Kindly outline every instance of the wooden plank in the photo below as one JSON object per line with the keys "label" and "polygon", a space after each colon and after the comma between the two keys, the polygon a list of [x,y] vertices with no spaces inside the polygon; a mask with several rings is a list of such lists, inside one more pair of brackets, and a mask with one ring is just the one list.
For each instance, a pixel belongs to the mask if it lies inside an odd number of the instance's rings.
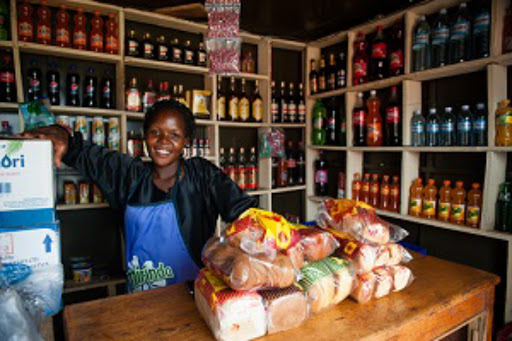
{"label": "wooden plank", "polygon": [[419,175],[420,157],[420,153],[414,152],[405,151],[402,153],[401,174],[401,183],[400,192],[401,198],[400,211],[402,215],[407,215],[409,206],[409,190],[412,183]]}
{"label": "wooden plank", "polygon": [[346,155],[346,180],[345,189],[347,198],[352,198],[352,184],[354,177],[355,173],[359,173],[362,178],[363,174],[363,159],[364,153],[360,151],[359,152],[355,151],[349,151]]}
{"label": "wooden plank", "polygon": [[404,67],[404,73],[407,74],[411,73],[412,69],[412,54],[413,36],[414,28],[417,22],[419,15],[412,11],[407,11],[405,15],[405,34]]}
{"label": "wooden plank", "polygon": [[263,122],[269,124],[272,122],[270,109],[271,97],[271,85],[270,81],[272,73],[272,50],[271,43],[270,39],[266,38],[260,41],[258,45],[258,73],[267,77],[267,79],[259,81],[260,94],[262,98],[263,102]]}
{"label": "wooden plank", "polygon": [[224,75],[221,76],[227,78],[233,77],[237,79],[241,79],[254,80],[268,81],[269,79],[269,75],[265,74],[248,73],[240,72],[240,73]]}
{"label": "wooden plank", "polygon": [[412,72],[407,78],[412,80],[421,81],[425,81],[455,76],[474,72],[484,70],[488,64],[494,63],[494,59],[491,57],[483,58],[449,65],[442,67],[416,72]]}
{"label": "wooden plank", "polygon": [[122,284],[127,283],[125,278],[116,277],[104,280],[100,280],[99,278],[93,276],[91,282],[85,283],[77,283],[72,280],[66,280],[64,287],[64,294],[68,294],[74,292],[82,291],[87,290],[104,287],[109,287],[107,286]]}
{"label": "wooden plank", "polygon": [[306,48],[307,44],[303,42],[290,40],[281,39],[279,38],[269,37],[270,43],[272,48],[277,48],[291,50],[298,51],[302,51]]}
{"label": "wooden plank", "polygon": [[109,109],[97,108],[79,107],[69,106],[51,106],[51,112],[58,114],[78,115],[95,116],[108,116],[117,117],[121,116],[125,113],[120,110]]}
{"label": "wooden plank", "polygon": [[512,52],[510,52],[508,53],[503,55],[497,56],[493,58],[494,62],[495,62],[501,65],[508,66],[512,65]]}
{"label": "wooden plank", "polygon": [[306,148],[317,150],[321,150],[336,151],[343,151],[352,150],[352,148],[351,147],[333,146],[322,146],[310,145]]}
{"label": "wooden plank", "polygon": [[437,153],[444,152],[442,153],[450,152],[461,153],[465,153],[486,152],[492,149],[488,147],[441,147],[443,146],[435,147],[415,147],[407,146],[405,147],[398,147],[404,150],[415,152],[420,152]]}
{"label": "wooden plank", "polygon": [[346,142],[347,148],[351,149],[353,145],[354,136],[353,119],[353,111],[357,98],[357,92],[349,92],[345,94],[345,103],[346,125]]}
{"label": "wooden plank", "polygon": [[346,81],[346,86],[348,87],[352,86],[353,82],[352,78],[353,76],[353,67],[354,47],[354,43],[356,39],[356,33],[354,32],[349,32],[347,36],[348,37],[347,48],[347,54]]}
{"label": "wooden plank", "polygon": [[47,317],[43,317],[43,318],[41,322],[40,333],[43,340],[48,341],[54,341],[55,339],[53,324],[53,319],[52,315]]}
{"label": "wooden plank", "polygon": [[166,71],[178,72],[190,74],[194,74],[207,75],[209,71],[209,68],[196,66],[169,62],[160,61],[134,57],[125,57],[124,60],[125,65],[127,66],[151,69]]}
{"label": "wooden plank", "polygon": [[410,133],[411,129],[411,120],[414,111],[418,109],[421,110],[422,106],[422,92],[421,83],[407,80],[403,82],[403,86],[402,91],[403,91],[402,100],[402,138],[404,146],[411,146],[411,137]]}
{"label": "wooden plank", "polygon": [[[124,60],[125,59],[121,58],[116,65],[116,73],[115,77],[116,81],[116,108],[120,110],[125,110],[125,90],[126,82],[125,65]],[[120,11],[118,18],[118,26],[119,34],[118,32],[119,42],[119,49],[121,56],[124,56],[125,46],[124,48],[125,40],[125,28],[124,11]]]}
{"label": "wooden plank", "polygon": [[[99,2],[86,0],[66,0],[65,2],[68,9],[71,10],[76,10],[79,6],[86,12],[92,13],[97,10],[101,12],[101,14],[106,15],[110,13],[118,14],[122,9],[121,7]],[[48,5],[52,7],[58,7],[64,2],[61,0],[48,0]],[[37,0],[29,0],[29,3],[39,5],[41,1]]]}
{"label": "wooden plank", "polygon": [[323,48],[337,44],[347,40],[348,39],[349,31],[340,31],[327,36],[315,41],[314,41],[309,44],[314,47]]}
{"label": "wooden plank", "polygon": [[499,56],[502,52],[503,26],[504,28],[504,18],[506,11],[506,0],[491,0],[491,20],[490,55],[493,56]]}
{"label": "wooden plank", "polygon": [[242,39],[243,43],[253,44],[254,45],[258,45],[261,40],[262,39],[266,37],[260,35],[254,34],[251,33],[243,30],[239,30],[239,35]]}
{"label": "wooden plank", "polygon": [[144,11],[128,8],[124,9],[125,16],[125,20],[139,22],[183,31],[200,34],[205,34],[207,30],[207,25],[185,20],[166,15]]}
{"label": "wooden plank", "polygon": [[124,154],[128,153],[127,152],[127,134],[128,136],[127,127],[127,117],[126,115],[122,115],[120,121],[120,123],[121,151]]}
{"label": "wooden plank", "polygon": [[493,64],[487,67],[487,96],[488,102],[487,101],[488,114],[488,146],[494,146],[495,144],[496,126],[495,113],[498,106],[498,102],[507,97],[507,67]]}
{"label": "wooden plank", "polygon": [[57,46],[46,45],[28,42],[19,42],[19,47],[21,52],[35,53],[36,54],[75,59],[85,60],[97,62],[111,63],[115,63],[120,61],[121,57],[120,55],[115,55],[104,53],[81,50],[70,48],[59,47]]}
{"label": "wooden plank", "polygon": [[263,194],[259,196],[260,207],[265,210],[272,211],[272,196],[269,190],[268,192],[264,193]]}
{"label": "wooden plank", "polygon": [[101,209],[108,208],[111,206],[107,203],[92,203],[88,204],[74,204],[76,205],[61,204],[57,205],[57,211],[81,210],[90,209]]}

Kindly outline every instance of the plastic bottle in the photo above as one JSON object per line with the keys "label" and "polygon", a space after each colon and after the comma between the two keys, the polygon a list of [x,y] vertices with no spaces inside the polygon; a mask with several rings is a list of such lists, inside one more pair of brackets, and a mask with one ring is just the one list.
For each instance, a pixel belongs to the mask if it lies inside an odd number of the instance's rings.
{"label": "plastic bottle", "polygon": [[469,105],[463,105],[459,114],[457,117],[457,146],[473,146],[473,135],[472,131],[473,125],[473,118],[471,113],[469,110]]}
{"label": "plastic bottle", "polygon": [[369,57],[367,53],[368,46],[364,35],[362,31],[359,31],[357,37],[356,41],[354,42],[353,73],[353,85],[357,85],[362,84],[368,82],[368,71]]}
{"label": "plastic bottle", "polygon": [[423,202],[422,217],[429,219],[435,219],[436,215],[437,194],[437,190],[434,179],[429,179],[427,185],[424,189],[423,194]]}
{"label": "plastic bottle", "polygon": [[512,183],[508,182],[500,184],[500,189],[498,199],[496,205],[496,211],[495,230],[505,232],[512,232]]}
{"label": "plastic bottle", "polygon": [[466,205],[465,207],[466,199],[466,192],[463,187],[463,181],[457,181],[455,187],[451,193],[451,203],[450,222],[459,225],[464,225],[465,219],[465,213]]}
{"label": "plastic bottle", "polygon": [[326,139],[326,144],[331,145],[336,145],[337,141],[337,137],[338,133],[336,121],[338,117],[338,108],[336,102],[336,97],[332,97],[328,103],[327,112],[327,116]]}
{"label": "plastic bottle", "polygon": [[0,67],[0,102],[17,102],[16,93],[15,76],[13,64],[12,57],[10,53],[3,54],[1,69]]}
{"label": "plastic bottle", "polygon": [[371,76],[372,80],[378,80],[382,79],[386,77],[387,65],[386,66],[387,58],[387,45],[385,36],[383,32],[383,25],[378,25],[376,34],[374,38],[372,43],[371,54]]}
{"label": "plastic bottle", "polygon": [[384,210],[389,210],[390,204],[390,192],[389,175],[384,175],[382,179],[382,182],[380,186],[380,208]]}
{"label": "plastic bottle", "polygon": [[432,51],[431,55],[432,67],[439,67],[447,65],[448,51],[449,27],[449,21],[446,8],[442,8],[433,26],[432,31]]}
{"label": "plastic bottle", "polygon": [[71,37],[69,21],[70,20],[70,16],[66,9],[66,5],[61,3],[60,9],[56,14],[57,22],[56,26],[55,41],[56,45],[62,47],[69,47],[71,43]]}
{"label": "plastic bottle", "polygon": [[364,177],[361,184],[361,197],[362,201],[368,204],[370,204],[370,174],[366,173],[364,176]]}
{"label": "plastic bottle", "polygon": [[125,52],[126,56],[135,57],[139,57],[140,55],[140,45],[139,41],[136,36],[134,30],[131,30],[127,36],[125,44]]}
{"label": "plastic bottle", "polygon": [[413,71],[422,71],[428,69],[430,66],[430,27],[424,15],[420,17],[420,19],[414,31],[413,44],[412,50],[413,56]]}
{"label": "plastic bottle", "polygon": [[47,5],[48,2],[45,0],[41,0],[41,4],[37,10],[37,42],[41,44],[51,44],[52,39],[51,36],[51,12]]}
{"label": "plastic bottle", "polygon": [[490,28],[490,7],[486,0],[479,0],[478,3],[478,9],[476,13],[473,18],[473,40],[472,44],[473,50],[473,58],[483,58],[489,56]]}
{"label": "plastic bottle", "polygon": [[363,93],[359,92],[357,95],[357,99],[353,111],[353,142],[354,146],[366,146],[366,124],[367,112],[363,100]]}
{"label": "plastic bottle", "polygon": [[440,138],[441,137],[440,132],[440,124],[441,120],[435,108],[431,108],[427,117],[426,122],[426,145],[431,147],[436,146],[440,146],[441,143]]}
{"label": "plastic bottle", "polygon": [[359,201],[363,200],[362,199],[362,189],[361,174],[359,173],[355,173],[354,176],[352,183],[352,200]]}
{"label": "plastic bottle", "polygon": [[33,30],[34,30],[32,19],[33,7],[29,4],[28,0],[24,0],[18,7],[19,13],[18,32],[19,40],[26,42],[32,42],[34,39],[34,34]]}
{"label": "plastic bottle", "polygon": [[471,60],[471,17],[466,3],[461,3],[450,28],[449,53],[450,57],[449,59],[450,63],[456,63]]}
{"label": "plastic bottle", "polygon": [[487,146],[487,118],[488,114],[485,107],[485,103],[477,103],[476,108],[475,116],[473,124],[473,136],[474,134],[473,140],[475,146]]}
{"label": "plastic bottle", "polygon": [[105,52],[111,54],[119,54],[119,46],[118,31],[117,24],[115,20],[115,15],[112,13],[110,13],[107,20],[105,24],[106,31],[105,36]]}
{"label": "plastic bottle", "polygon": [[86,76],[84,80],[84,84],[83,107],[97,107],[97,78],[94,73],[96,71],[92,68],[89,68]]}
{"label": "plastic bottle", "polygon": [[397,19],[394,24],[391,33],[391,38],[389,46],[389,52],[388,56],[389,64],[389,77],[396,76],[403,74],[404,58],[404,38],[402,21],[399,19]]}
{"label": "plastic bottle", "polygon": [[304,143],[305,142],[301,141],[299,143],[299,147],[297,153],[297,184],[300,185],[304,185],[305,183],[305,179],[306,173],[305,169],[306,165],[305,160]]}
{"label": "plastic bottle", "polygon": [[51,105],[60,105],[60,76],[57,64],[52,61],[49,65],[49,70],[47,73],[47,88],[48,98]]}
{"label": "plastic bottle", "polygon": [[470,227],[477,228],[479,227],[482,202],[482,192],[480,189],[480,183],[472,183],[472,189],[468,193],[467,208],[466,225]]}
{"label": "plastic bottle", "polygon": [[420,110],[415,110],[411,119],[411,146],[425,146],[425,130],[426,120],[422,115]]}
{"label": "plastic bottle", "polygon": [[87,49],[87,39],[86,24],[87,20],[86,16],[83,12],[83,10],[81,7],[77,7],[77,12],[74,17],[74,24],[73,43],[73,47],[77,49],[83,50]]}
{"label": "plastic bottle", "polygon": [[422,213],[423,193],[423,189],[422,180],[421,178],[417,178],[413,184],[411,185],[410,192],[410,197],[409,202],[410,200],[409,209],[409,215],[413,216],[420,217]]}
{"label": "plastic bottle", "polygon": [[382,146],[383,142],[383,128],[382,117],[380,113],[380,107],[381,103],[380,99],[376,95],[376,91],[371,89],[371,96],[367,101],[368,113],[368,117],[366,121],[367,130],[366,143],[369,146]]}
{"label": "plastic bottle", "polygon": [[313,119],[312,140],[312,144],[321,146],[325,145],[326,139],[326,110],[323,104],[321,99],[317,99],[313,109]]}
{"label": "plastic bottle", "polygon": [[442,186],[439,191],[439,203],[438,216],[438,220],[445,221],[449,221],[451,210],[451,191],[452,193],[451,182],[448,180],[444,180]]}
{"label": "plastic bottle", "polygon": [[510,100],[504,99],[498,103],[498,107],[496,111],[496,146],[512,146],[512,106],[510,106]]}
{"label": "plastic bottle", "polygon": [[391,95],[388,104],[386,108],[386,146],[402,146],[402,132],[401,111],[401,107],[398,100],[397,90],[397,86],[393,86],[391,89]]}
{"label": "plastic bottle", "polygon": [[106,67],[105,72],[102,80],[101,89],[101,93],[100,104],[102,108],[110,109],[114,109],[114,95],[115,91],[114,90],[113,79],[111,75],[111,69]]}
{"label": "plastic bottle", "polygon": [[38,61],[36,59],[32,59],[30,63],[31,67],[28,71],[27,78],[28,87],[27,92],[28,101],[32,101],[37,100],[42,98],[42,91],[41,87],[42,74],[40,69],[38,65]]}
{"label": "plastic bottle", "polygon": [[66,82],[66,105],[71,106],[80,106],[80,77],[77,71],[77,65],[71,65],[68,72]]}
{"label": "plastic bottle", "polygon": [[389,207],[389,211],[396,212],[400,212],[400,186],[399,177],[397,176],[393,176],[391,185],[390,186],[390,192]]}
{"label": "plastic bottle", "polygon": [[379,175],[377,174],[372,174],[372,179],[370,183],[370,205],[374,207],[374,208],[378,208],[380,203],[379,201],[380,199],[380,190]]}
{"label": "plastic bottle", "polygon": [[100,12],[95,10],[94,16],[91,20],[90,45],[89,43],[90,51],[99,52],[103,52],[103,19],[99,16]]}
{"label": "plastic bottle", "polygon": [[320,149],[318,158],[315,162],[315,194],[318,196],[326,196],[328,193],[328,165],[327,161],[324,157],[322,149],[321,151]]}
{"label": "plastic bottle", "polygon": [[443,114],[441,118],[441,144],[444,146],[455,146],[457,143],[456,122],[457,118],[453,113],[453,109],[450,107],[446,107]]}

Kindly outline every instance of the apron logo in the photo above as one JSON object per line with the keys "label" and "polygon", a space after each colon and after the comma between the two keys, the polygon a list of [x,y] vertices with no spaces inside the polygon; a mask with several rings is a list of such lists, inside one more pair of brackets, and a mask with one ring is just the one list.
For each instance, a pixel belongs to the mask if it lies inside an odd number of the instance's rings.
{"label": "apron logo", "polygon": [[163,262],[159,262],[157,267],[155,268],[152,261],[147,261],[140,267],[138,256],[133,256],[133,260],[127,264],[129,269],[127,273],[128,280],[131,292],[153,289],[153,288],[166,286],[166,280],[175,278],[174,273],[170,266],[165,266]]}

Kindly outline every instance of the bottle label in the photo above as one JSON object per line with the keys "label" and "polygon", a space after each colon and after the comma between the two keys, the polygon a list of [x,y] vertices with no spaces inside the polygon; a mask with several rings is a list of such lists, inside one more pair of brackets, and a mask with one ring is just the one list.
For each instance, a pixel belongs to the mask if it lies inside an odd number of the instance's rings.
{"label": "bottle label", "polygon": [[248,121],[248,120],[250,116],[250,109],[249,100],[246,98],[244,98],[239,101],[239,107],[238,112],[239,118],[243,121]]}
{"label": "bottle label", "polygon": [[49,93],[54,94],[59,93],[59,83],[55,82],[56,81],[51,81],[49,85]]}
{"label": "bottle label", "polygon": [[337,77],[336,75],[337,81],[337,86],[338,88],[342,88],[346,86],[346,73],[345,69],[339,69],[337,72]]}
{"label": "bottle label", "polygon": [[390,124],[394,123],[397,124],[400,122],[400,108],[397,106],[391,106],[393,107],[388,107],[386,110],[386,122]]}
{"label": "bottle label", "polygon": [[160,45],[158,49],[158,55],[160,59],[166,59],[167,57],[168,52],[168,48],[166,46],[162,45]]}
{"label": "bottle label", "polygon": [[389,196],[390,194],[390,188],[386,186],[383,186],[381,189],[381,195],[384,196]]}
{"label": "bottle label", "polygon": [[457,127],[458,132],[464,132],[464,133],[472,131],[471,130],[471,121],[469,120],[464,120],[460,122],[458,122]]}
{"label": "bottle label", "polygon": [[57,43],[61,43],[68,44],[70,41],[70,33],[68,29],[66,28],[60,28],[56,30],[56,41]]}
{"label": "bottle label", "polygon": [[340,199],[345,197],[345,193],[344,189],[340,188],[338,188],[337,198]]}
{"label": "bottle label", "polygon": [[43,40],[51,40],[51,29],[49,26],[39,24],[37,30],[37,38]]}
{"label": "bottle label", "polygon": [[282,101],[281,104],[281,112],[283,117],[285,117],[288,113],[288,104],[284,101]]}
{"label": "bottle label", "polygon": [[366,117],[366,112],[363,110],[358,110],[353,113],[353,125],[356,126],[363,126],[365,125]]}
{"label": "bottle label", "polygon": [[317,170],[315,173],[315,183],[320,184],[327,184],[328,180],[328,175],[327,170]]}
{"label": "bottle label", "polygon": [[271,106],[271,113],[273,121],[274,122],[280,121],[279,120],[279,108],[277,103],[272,103]]}
{"label": "bottle label", "polygon": [[382,124],[379,122],[375,122],[367,125],[367,141],[376,142],[382,135]]}
{"label": "bottle label", "polygon": [[370,189],[370,184],[368,182],[364,182],[362,185],[362,192],[365,193],[369,193]]}
{"label": "bottle label", "polygon": [[311,93],[317,93],[318,91],[318,81],[317,77],[312,77],[310,80],[310,89]]}
{"label": "bottle label", "polygon": [[106,39],[106,50],[109,51],[116,51],[118,48],[118,41],[117,37],[113,35],[109,35]]}
{"label": "bottle label", "polygon": [[483,118],[479,118],[475,120],[474,125],[474,130],[479,131],[485,131],[486,129],[486,120]]}
{"label": "bottle label", "polygon": [[288,104],[288,117],[290,122],[295,122],[297,114],[297,107],[295,103],[292,102]]}
{"label": "bottle label", "polygon": [[193,63],[193,51],[187,50],[185,52],[185,62],[189,63]]}
{"label": "bottle label", "polygon": [[130,55],[134,55],[138,54],[138,49],[139,45],[137,41],[133,40],[130,40],[128,43],[129,49],[129,53]]}
{"label": "bottle label", "polygon": [[410,212],[414,214],[418,215],[421,213],[422,207],[422,199],[420,198],[411,198],[410,203]]}
{"label": "bottle label", "polygon": [[476,15],[474,19],[473,26],[473,32],[474,34],[478,34],[489,31],[490,19],[490,17],[489,12],[485,11]]}
{"label": "bottle label", "polygon": [[429,122],[431,123],[427,123],[426,129],[427,133],[439,133],[440,129],[439,123],[435,122]]}
{"label": "bottle label", "polygon": [[151,56],[153,55],[154,45],[150,43],[145,43],[143,44],[144,50],[144,55],[147,56]]}
{"label": "bottle label", "polygon": [[70,94],[73,95],[78,95],[79,90],[79,86],[78,83],[72,83],[70,87]]}
{"label": "bottle label", "polygon": [[412,133],[420,134],[424,132],[424,123],[422,122],[414,122],[412,125]]}
{"label": "bottle label", "polygon": [[354,183],[352,186],[352,193],[355,193],[361,190],[361,184],[359,183]]}
{"label": "bottle label", "polygon": [[198,52],[198,63],[201,64],[206,64],[206,60],[207,56],[206,53],[202,52]]}
{"label": "bottle label", "polygon": [[40,89],[40,81],[37,79],[31,79],[30,85],[34,92],[38,92]]}
{"label": "bottle label", "polygon": [[399,195],[399,188],[393,187],[390,190],[390,196],[393,197],[398,197]]}
{"label": "bottle label", "polygon": [[143,96],[143,106],[145,110],[146,110],[152,107],[154,104],[156,100],[156,96],[154,92],[145,92]]}
{"label": "bottle label", "polygon": [[370,192],[374,194],[378,194],[379,192],[380,185],[378,183],[376,184],[372,184],[370,187]]}
{"label": "bottle label", "polygon": [[173,55],[173,59],[176,60],[181,60],[182,54],[182,52],[180,48],[174,48],[172,49]]}
{"label": "bottle label", "polygon": [[293,169],[297,167],[297,163],[295,159],[287,159],[286,163],[286,167],[288,168],[292,168]]}
{"label": "bottle label", "polygon": [[238,115],[238,98],[235,97],[231,99],[229,103],[229,115],[233,120],[237,120],[239,116]]}
{"label": "bottle label", "polygon": [[450,133],[454,132],[455,128],[455,126],[454,122],[445,122],[441,124],[441,131],[444,133]]}
{"label": "bottle label", "polygon": [[361,59],[360,59],[354,62],[354,75],[357,77],[363,77],[367,75],[367,64],[365,60]]}
{"label": "bottle label", "polygon": [[476,206],[468,206],[467,211],[467,223],[471,225],[472,226],[478,226],[480,217],[480,207]]}
{"label": "bottle label", "polygon": [[387,47],[386,43],[380,42],[382,43],[373,44],[372,49],[372,58],[375,59],[385,59],[387,54]]}
{"label": "bottle label", "polygon": [[236,183],[237,182],[236,169],[234,166],[228,166],[227,171],[227,173],[231,180]]}
{"label": "bottle label", "polygon": [[439,205],[439,209],[438,218],[442,220],[448,220],[450,214],[451,204],[450,202],[440,202]]}
{"label": "bottle label", "polygon": [[28,39],[28,40],[32,40],[33,36],[33,27],[31,23],[29,22],[21,22],[19,25],[19,33],[20,37],[24,37]]}
{"label": "bottle label", "polygon": [[305,121],[305,113],[306,109],[304,104],[302,103],[301,102],[298,106],[298,118],[300,123],[304,123]]}
{"label": "bottle label", "polygon": [[425,199],[423,202],[423,214],[426,215],[433,217],[435,216],[436,212],[436,200],[429,200]]}
{"label": "bottle label", "polygon": [[326,89],[326,80],[325,76],[320,76],[319,79],[319,90],[321,91],[325,91]]}
{"label": "bottle label", "polygon": [[327,120],[327,130],[333,131],[334,132],[336,128],[335,122],[336,124],[335,118],[332,118],[332,117]]}
{"label": "bottle label", "polygon": [[13,72],[7,71],[3,71],[5,72],[0,72],[0,82],[3,83],[14,83],[15,80],[14,79],[15,76]]}
{"label": "bottle label", "polygon": [[263,103],[261,99],[257,99],[253,101],[252,106],[252,116],[255,121],[261,121],[263,118]]}
{"label": "bottle label", "polygon": [[321,117],[316,117],[313,122],[313,129],[315,130],[319,130],[323,129],[324,125],[324,119]]}
{"label": "bottle label", "polygon": [[402,50],[398,50],[390,53],[390,69],[393,70],[401,69],[403,66],[403,52]]}
{"label": "bottle label", "polygon": [[90,48],[93,49],[100,49],[100,51],[103,47],[103,37],[101,34],[97,33],[91,35],[91,44]]}
{"label": "bottle label", "polygon": [[241,166],[243,167],[236,167],[236,172],[235,170],[236,176],[236,181],[239,186],[242,190],[245,190],[246,186],[245,171],[245,167]]}
{"label": "bottle label", "polygon": [[469,36],[469,31],[470,23],[466,20],[458,20],[453,27],[451,35],[450,40],[462,40]]}
{"label": "bottle label", "polygon": [[127,110],[132,111],[140,111],[141,107],[140,92],[136,91],[129,91],[127,98]]}
{"label": "bottle label", "polygon": [[335,89],[336,85],[336,74],[334,73],[330,73],[328,79],[328,88],[331,90]]}
{"label": "bottle label", "polygon": [[433,37],[432,42],[433,45],[444,45],[448,41],[449,35],[449,31],[448,27],[444,26],[443,26],[435,28],[433,33]]}
{"label": "bottle label", "polygon": [[258,187],[258,171],[257,167],[251,166],[247,167],[245,167],[245,172],[246,188],[249,189],[257,189]]}
{"label": "bottle label", "polygon": [[414,39],[413,50],[418,50],[422,49],[428,45],[429,41],[429,33],[421,30],[420,30],[415,34]]}
{"label": "bottle label", "polygon": [[451,207],[451,212],[450,217],[451,215],[452,220],[457,221],[461,221],[463,222],[465,218],[465,205],[463,204],[453,204]]}
{"label": "bottle label", "polygon": [[74,31],[73,42],[74,40],[74,45],[79,46],[85,46],[86,44],[86,33],[83,31],[76,31],[75,33]]}

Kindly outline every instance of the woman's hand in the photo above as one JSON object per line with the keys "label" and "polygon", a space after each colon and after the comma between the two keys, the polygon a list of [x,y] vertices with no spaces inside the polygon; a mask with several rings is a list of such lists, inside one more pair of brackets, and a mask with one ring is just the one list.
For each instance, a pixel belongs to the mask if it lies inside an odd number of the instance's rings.
{"label": "woman's hand", "polygon": [[54,152],[54,163],[56,167],[60,168],[62,163],[62,159],[66,153],[68,148],[69,136],[65,128],[59,126],[53,125],[39,128],[23,132],[19,136],[29,139],[41,139],[48,140],[52,141]]}

